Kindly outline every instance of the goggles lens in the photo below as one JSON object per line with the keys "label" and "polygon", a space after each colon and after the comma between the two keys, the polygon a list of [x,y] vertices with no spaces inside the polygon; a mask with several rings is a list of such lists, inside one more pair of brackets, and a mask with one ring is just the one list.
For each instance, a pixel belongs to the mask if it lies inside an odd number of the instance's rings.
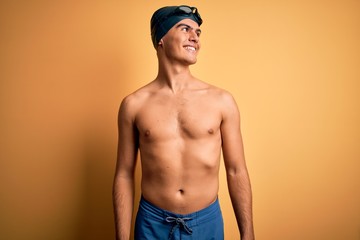
{"label": "goggles lens", "polygon": [[193,14],[196,19],[199,23],[200,26],[202,24],[202,20],[200,14],[198,12],[196,7],[191,7],[183,5],[184,6],[180,6],[173,11],[175,12],[171,15],[177,15],[177,14],[181,15],[184,14],[188,15]]}

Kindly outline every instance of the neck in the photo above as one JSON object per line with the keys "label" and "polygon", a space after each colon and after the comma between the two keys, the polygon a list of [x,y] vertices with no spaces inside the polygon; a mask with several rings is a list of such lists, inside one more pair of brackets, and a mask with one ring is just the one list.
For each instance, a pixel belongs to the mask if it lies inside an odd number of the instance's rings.
{"label": "neck", "polygon": [[164,62],[159,60],[159,65],[157,78],[155,79],[165,85],[173,92],[178,92],[182,90],[188,86],[190,82],[195,79],[194,78],[190,71],[189,65],[185,65],[177,63]]}

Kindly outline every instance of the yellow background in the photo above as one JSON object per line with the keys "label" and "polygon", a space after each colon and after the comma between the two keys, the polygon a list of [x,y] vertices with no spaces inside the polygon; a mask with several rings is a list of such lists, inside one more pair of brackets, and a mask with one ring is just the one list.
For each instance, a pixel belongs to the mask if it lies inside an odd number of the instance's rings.
{"label": "yellow background", "polygon": [[[356,240],[360,238],[360,2],[356,0],[293,1],[277,0],[237,1],[233,0],[213,1],[117,1],[113,0],[75,1],[20,1],[0,1],[0,238],[8,240],[67,239],[113,239],[114,233],[111,193],[116,154],[117,131],[116,120],[119,103],[123,97],[153,79],[157,73],[156,56],[150,38],[149,21],[153,12],[161,6],[185,3],[197,6],[204,20],[201,51],[198,63],[191,69],[197,77],[232,92],[241,110],[243,136],[254,198],[254,220],[257,239],[296,240]],[[239,239],[235,220],[227,193],[225,175],[222,167],[220,197],[225,220],[226,240]]]}

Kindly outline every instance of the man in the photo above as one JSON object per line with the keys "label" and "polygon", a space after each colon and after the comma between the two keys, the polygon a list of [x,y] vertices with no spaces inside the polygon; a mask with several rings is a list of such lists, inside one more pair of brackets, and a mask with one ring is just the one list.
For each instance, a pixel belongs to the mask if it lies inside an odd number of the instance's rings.
{"label": "man", "polygon": [[254,239],[252,216],[252,194],[244,157],[238,108],[232,96],[227,92],[199,80],[190,73],[189,66],[196,63],[200,45],[200,27],[202,20],[196,8],[187,6],[173,6],[159,9],[153,15],[151,21],[151,35],[158,59],[158,74],[155,80],[126,97],[121,104],[119,112],[119,135],[118,156],[113,193],[117,239],[129,240],[134,198],[134,173],[138,149],[141,155],[142,174],[141,189],[142,195],[135,225],[135,239],[194,239],[198,240],[223,239],[223,221],[218,200],[220,153],[222,149],[230,195],[242,239]]}

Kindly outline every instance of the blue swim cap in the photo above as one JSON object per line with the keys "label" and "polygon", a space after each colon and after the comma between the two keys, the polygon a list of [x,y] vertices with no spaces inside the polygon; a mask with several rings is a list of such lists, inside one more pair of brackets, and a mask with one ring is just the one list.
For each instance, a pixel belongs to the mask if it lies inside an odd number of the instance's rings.
{"label": "blue swim cap", "polygon": [[179,6],[169,6],[161,8],[154,12],[150,22],[151,26],[151,36],[154,47],[157,48],[157,46],[162,37],[172,28],[175,24],[184,19],[190,19],[198,23],[199,27],[202,23],[202,20],[198,12],[196,7],[191,7],[184,5]]}

